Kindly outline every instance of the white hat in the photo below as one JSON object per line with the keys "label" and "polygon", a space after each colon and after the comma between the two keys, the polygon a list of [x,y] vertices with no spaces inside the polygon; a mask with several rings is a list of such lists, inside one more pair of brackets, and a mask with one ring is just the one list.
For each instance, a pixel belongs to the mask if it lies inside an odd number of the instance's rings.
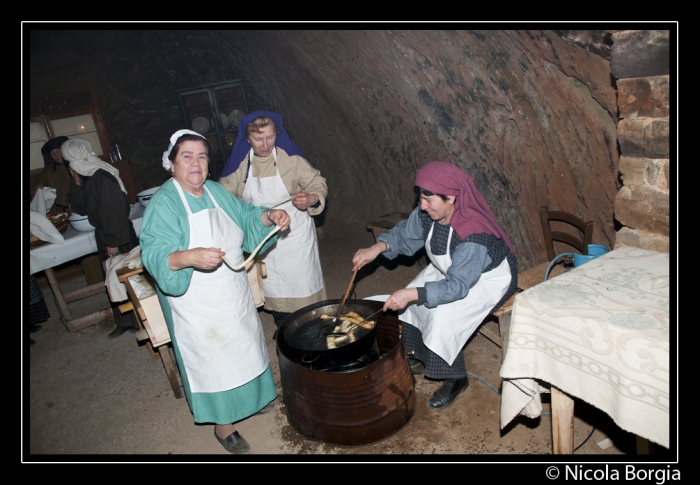
{"label": "white hat", "polygon": [[168,157],[169,157],[173,147],[177,141],[180,137],[186,134],[191,134],[199,136],[206,140],[206,138],[198,133],[194,131],[186,129],[182,129],[174,133],[170,138],[170,143],[168,148],[163,154],[162,160],[162,164],[165,169],[169,171],[171,168],[171,163]]}

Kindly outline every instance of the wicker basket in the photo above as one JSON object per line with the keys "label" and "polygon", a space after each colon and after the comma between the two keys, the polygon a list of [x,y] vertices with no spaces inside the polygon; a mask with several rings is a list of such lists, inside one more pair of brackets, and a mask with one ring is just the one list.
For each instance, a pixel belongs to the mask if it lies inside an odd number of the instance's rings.
{"label": "wicker basket", "polygon": [[[46,214],[46,216],[53,224],[60,233],[65,232],[69,225],[68,218],[69,215],[64,212],[52,211]],[[42,246],[49,243],[45,241],[30,233],[30,249]]]}

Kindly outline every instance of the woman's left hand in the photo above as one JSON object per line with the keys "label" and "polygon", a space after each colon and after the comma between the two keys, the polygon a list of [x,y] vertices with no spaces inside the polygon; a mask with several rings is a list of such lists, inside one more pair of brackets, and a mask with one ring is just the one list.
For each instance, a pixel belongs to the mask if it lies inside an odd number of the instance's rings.
{"label": "woman's left hand", "polygon": [[315,205],[319,201],[319,197],[314,194],[309,194],[305,192],[299,192],[292,197],[292,203],[297,209],[302,210],[306,210],[310,207]]}
{"label": "woman's left hand", "polygon": [[111,247],[107,246],[106,248],[107,256],[110,257],[115,254],[119,251],[118,247]]}
{"label": "woman's left hand", "polygon": [[284,231],[288,228],[291,221],[289,214],[285,211],[280,209],[271,209],[270,212],[270,221],[280,227],[280,231]]}
{"label": "woman's left hand", "polygon": [[405,288],[396,291],[389,296],[386,301],[383,308],[384,311],[391,310],[397,311],[404,309],[410,302],[418,300],[418,293],[416,288]]}

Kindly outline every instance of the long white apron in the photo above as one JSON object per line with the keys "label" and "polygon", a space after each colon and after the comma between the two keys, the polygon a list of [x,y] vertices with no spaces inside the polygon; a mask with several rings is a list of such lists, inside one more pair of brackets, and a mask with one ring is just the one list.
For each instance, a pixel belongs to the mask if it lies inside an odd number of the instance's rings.
{"label": "long white apron", "polygon": [[[270,364],[262,328],[245,271],[235,272],[223,263],[214,271],[194,270],[188,290],[181,296],[167,296],[172,312],[174,333],[192,392],[218,392],[232,389],[247,383],[262,374]],[[180,185],[173,180],[188,214],[190,236],[189,249],[200,247],[217,247],[226,253],[227,258],[235,265],[242,263],[244,259],[241,249],[244,233],[220,207],[209,190],[204,187],[216,207],[192,214]]]}
{"label": "long white apron", "polygon": [[[314,222],[307,212],[299,210],[289,201],[276,208],[285,210],[290,216],[291,220],[288,231],[279,234],[275,244],[258,257],[266,263],[267,276],[263,281],[264,296],[272,298],[299,298],[313,295],[322,289],[323,281]],[[258,206],[265,206],[269,207],[290,196],[279,174],[279,170],[276,166],[276,176],[262,178],[252,177],[252,162],[248,172],[246,185],[243,195],[243,201]],[[276,147],[272,152],[277,166]],[[254,154],[252,148],[249,157],[253,159]]]}
{"label": "long white apron", "polygon": [[[451,365],[466,342],[490,311],[501,299],[510,285],[511,275],[508,261],[504,260],[497,268],[482,274],[465,298],[429,309],[424,305],[409,305],[399,318],[422,331],[423,343],[430,349]],[[453,228],[450,227],[446,254],[439,256],[433,255],[430,249],[430,243],[433,231],[434,222],[425,244],[425,248],[431,262],[406,288],[423,287],[426,282],[443,280],[452,261],[449,251]]]}

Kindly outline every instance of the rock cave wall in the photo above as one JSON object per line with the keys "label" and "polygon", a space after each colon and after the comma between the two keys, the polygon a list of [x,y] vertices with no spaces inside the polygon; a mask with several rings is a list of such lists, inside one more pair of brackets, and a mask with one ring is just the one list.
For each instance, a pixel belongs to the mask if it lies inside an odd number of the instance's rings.
{"label": "rock cave wall", "polygon": [[[159,184],[167,177],[159,162],[171,134],[183,126],[175,90],[242,78],[250,110],[262,109],[281,112],[291,137],[328,180],[329,199],[322,223],[325,229],[364,222],[390,211],[411,211],[416,200],[412,189],[416,170],[435,158],[453,163],[471,174],[515,245],[521,270],[546,260],[538,212],[540,205],[568,211],[595,223],[594,242],[611,247],[615,244],[614,200],[620,188],[616,90],[606,49],[591,49],[577,37],[553,31],[336,30],[210,30],[63,31],[28,30],[25,40],[29,55],[25,62],[29,96],[93,88],[109,135],[130,162],[137,191]],[[605,33],[594,32],[597,42]]]}

